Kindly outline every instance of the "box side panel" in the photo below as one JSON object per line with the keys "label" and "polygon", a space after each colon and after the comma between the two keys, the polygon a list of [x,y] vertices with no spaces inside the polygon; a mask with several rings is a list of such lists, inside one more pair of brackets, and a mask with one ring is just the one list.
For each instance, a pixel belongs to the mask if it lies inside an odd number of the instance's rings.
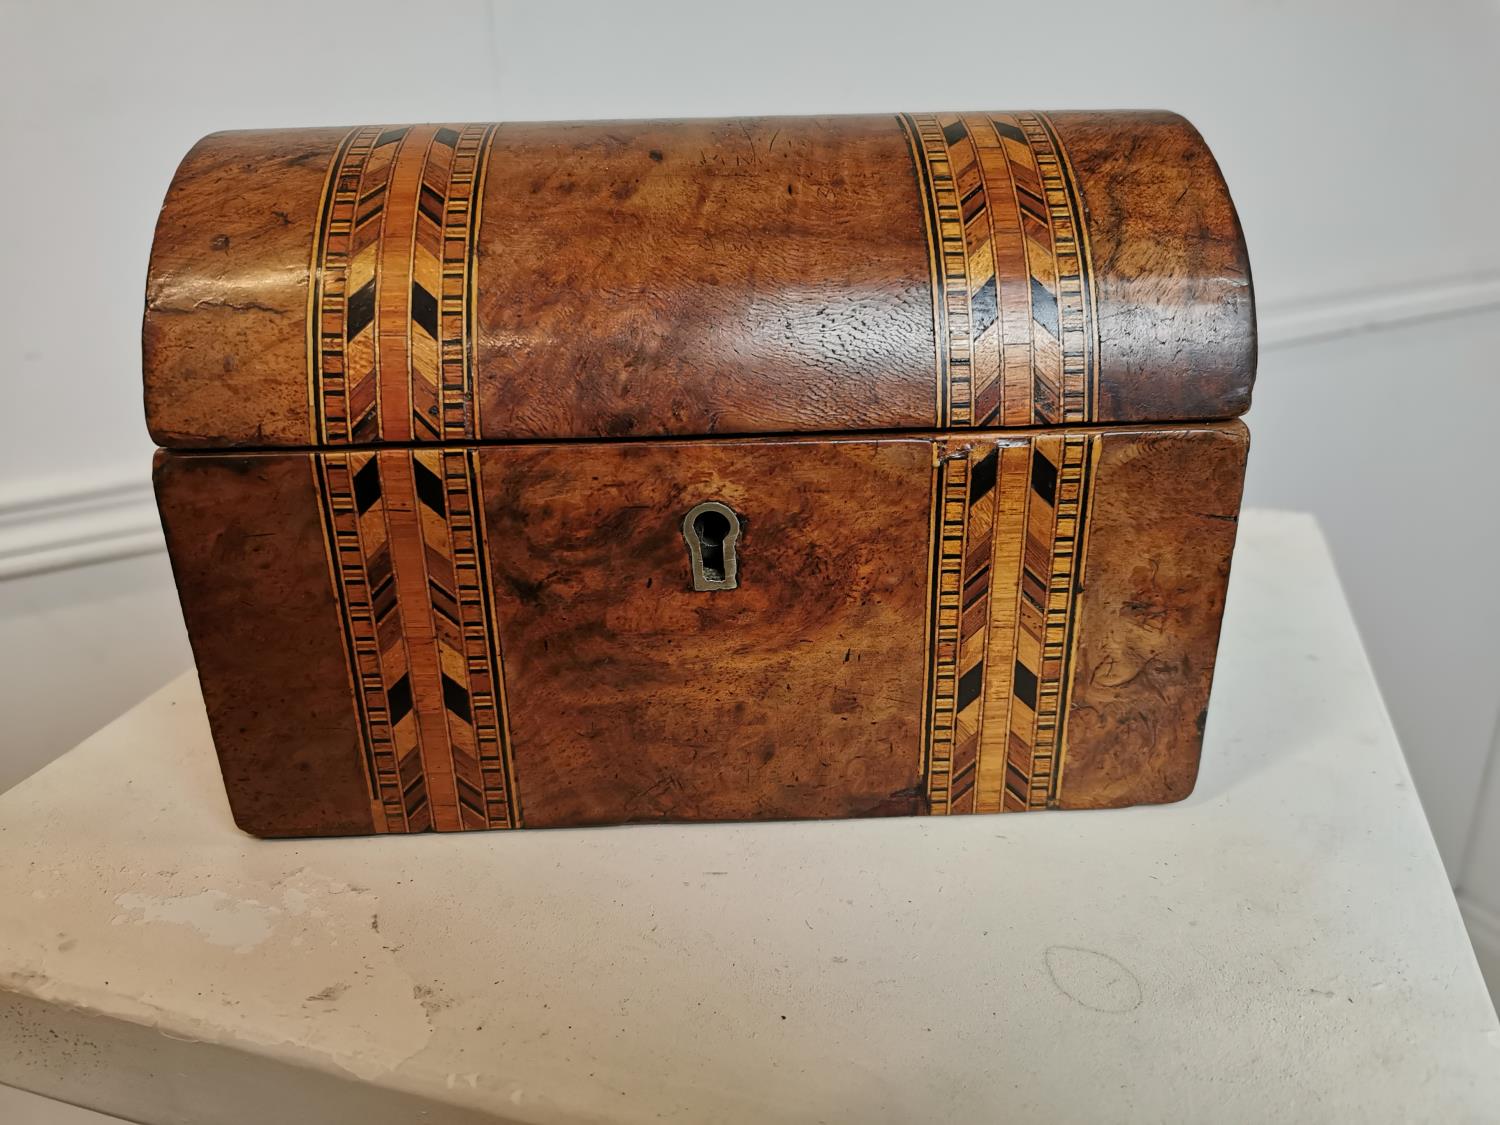
{"label": "box side panel", "polygon": [[1087,560],[1079,601],[1066,746],[1056,804],[1069,809],[1175,801],[1189,795],[1196,780],[1243,482],[1249,432],[1238,422],[1216,427],[1101,436],[1089,519]]}
{"label": "box side panel", "polygon": [[[926,585],[930,560],[932,442],[921,440],[697,443],[482,449],[488,532],[505,659],[521,818],[528,827],[618,822],[889,815],[925,811],[920,775]],[[706,499],[720,501],[740,517],[737,588],[695,591],[683,516]]]}
{"label": "box side panel", "polygon": [[370,790],[362,764],[361,737],[351,699],[349,667],[332,589],[325,535],[310,454],[202,455],[159,453],[155,479],[158,501],[199,677],[235,820],[245,831],[264,836],[352,834],[375,831]]}

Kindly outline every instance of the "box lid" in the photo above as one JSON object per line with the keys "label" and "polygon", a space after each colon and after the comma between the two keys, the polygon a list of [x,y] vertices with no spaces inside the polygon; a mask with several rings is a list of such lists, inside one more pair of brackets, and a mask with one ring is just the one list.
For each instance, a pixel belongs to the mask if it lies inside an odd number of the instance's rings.
{"label": "box lid", "polygon": [[1246,248],[1222,174],[1198,133],[1180,116],[1157,112],[1018,112],[675,121],[384,126],[219,133],[198,142],[178,169],[161,212],[150,263],[143,334],[147,421],[162,446],[265,447],[688,435],[987,428],[1216,419],[1246,410],[1256,363],[1253,304]]}

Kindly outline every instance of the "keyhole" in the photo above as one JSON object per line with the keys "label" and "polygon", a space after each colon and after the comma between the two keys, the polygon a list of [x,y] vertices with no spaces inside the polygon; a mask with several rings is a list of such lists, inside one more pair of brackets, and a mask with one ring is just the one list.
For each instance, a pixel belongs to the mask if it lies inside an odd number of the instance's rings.
{"label": "keyhole", "polygon": [[682,533],[687,546],[694,591],[734,590],[738,585],[737,545],[742,529],[741,519],[730,507],[718,501],[703,501],[688,511],[682,520]]}
{"label": "keyhole", "polygon": [[702,567],[705,577],[713,581],[724,581],[724,541],[730,530],[729,520],[717,510],[708,510],[697,516],[693,525],[701,545]]}

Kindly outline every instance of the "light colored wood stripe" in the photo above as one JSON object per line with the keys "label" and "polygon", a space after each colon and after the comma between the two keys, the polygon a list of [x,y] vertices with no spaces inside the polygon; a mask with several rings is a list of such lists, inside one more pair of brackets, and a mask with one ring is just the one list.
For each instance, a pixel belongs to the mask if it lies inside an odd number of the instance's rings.
{"label": "light colored wood stripe", "polygon": [[378,363],[380,435],[386,440],[409,440],[413,439],[411,369],[411,292],[418,198],[426,156],[436,131],[435,125],[411,127],[397,146],[386,195],[384,222],[380,240],[375,328]]}
{"label": "light colored wood stripe", "polygon": [[1001,447],[996,486],[996,513],[994,518],[988,655],[985,690],[985,722],[981,729],[976,786],[975,812],[997,812],[1002,810],[1005,767],[1011,721],[1012,693],[1017,639],[1020,574],[1024,546],[1026,513],[1029,490],[1029,444],[1017,444]]}
{"label": "light colored wood stripe", "polygon": [[420,505],[416,494],[411,455],[405,451],[381,452],[382,499],[404,629],[415,729],[418,738],[434,828],[453,831],[461,827],[443,699],[440,652],[432,619]]}
{"label": "light colored wood stripe", "polygon": [[1002,425],[1030,425],[1033,410],[1032,393],[1031,314],[1025,243],[1009,156],[997,130],[988,118],[974,123],[973,132],[986,188],[997,291],[998,330],[1000,335],[1002,392],[1000,413],[996,421]]}

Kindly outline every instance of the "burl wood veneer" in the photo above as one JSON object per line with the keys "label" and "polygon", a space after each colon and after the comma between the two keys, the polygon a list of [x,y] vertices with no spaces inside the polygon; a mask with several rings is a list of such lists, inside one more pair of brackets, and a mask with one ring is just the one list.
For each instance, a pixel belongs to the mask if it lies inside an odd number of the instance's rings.
{"label": "burl wood veneer", "polygon": [[1247,260],[1234,211],[1214,161],[1191,125],[1168,113],[977,114],[719,121],[419,126],[216,134],[193,148],[169,190],[152,256],[144,334],[148,423],[159,442],[157,492],[232,809],[244,829],[270,836],[696,820],[834,817],[1112,806],[1181,799],[1195,779],[1243,475],[1255,335]]}

